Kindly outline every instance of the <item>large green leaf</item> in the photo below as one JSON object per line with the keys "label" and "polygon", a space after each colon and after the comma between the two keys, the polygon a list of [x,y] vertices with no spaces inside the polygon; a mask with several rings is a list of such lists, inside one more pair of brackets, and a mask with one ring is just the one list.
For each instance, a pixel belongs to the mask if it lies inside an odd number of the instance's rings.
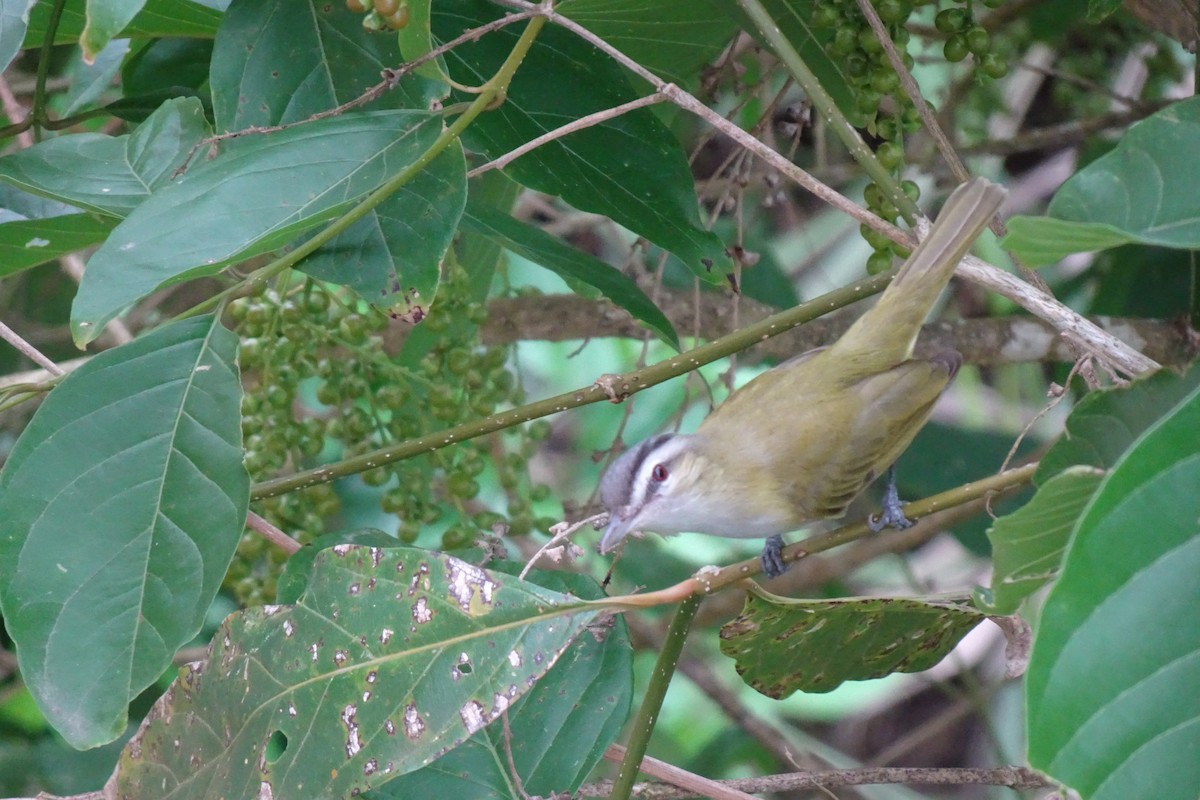
{"label": "large green leaf", "polygon": [[[508,711],[512,760],[527,795],[538,797],[558,796],[576,791],[619,733],[629,714],[632,691],[632,652],[624,619],[617,617],[591,626],[590,634],[578,637],[533,689]],[[395,780],[371,794],[372,798],[401,800],[444,797],[456,800],[487,800],[515,795],[503,726],[489,726],[432,764]],[[588,600],[602,599],[603,593],[591,578],[564,572],[538,572],[535,579],[541,585]],[[508,571],[511,564],[498,566]]]}
{"label": "large green leaf", "polygon": [[1200,427],[1200,392],[1198,388],[1137,439],[1100,487],[1070,542],[1061,576],[1046,601],[1038,627],[1026,683],[1029,762],[1092,800],[1121,800],[1146,797],[1193,800],[1200,785],[1200,656],[1200,580],[1200,450],[1196,435]]}
{"label": "large green leaf", "polygon": [[949,602],[932,602],[901,598],[864,598],[840,600],[796,600],[772,595],[756,587],[748,595],[741,615],[721,627],[721,652],[735,660],[737,672],[750,687],[772,698],[784,698],[799,690],[812,693],[830,692],[846,681],[882,677],[895,672],[918,672],[936,665],[985,616],[971,607]]}
{"label": "large green leaf", "polygon": [[[359,15],[348,12],[343,3],[285,0],[235,0],[226,12],[214,44],[210,81],[217,131],[226,132],[253,126],[297,122],[359,97],[365,89],[379,82],[381,69],[398,67],[403,61],[394,35],[383,35],[366,30]],[[430,102],[445,95],[444,87],[418,75],[410,75],[367,107],[373,109],[428,108]]]}
{"label": "large green leaf", "polygon": [[58,258],[63,255],[81,250],[102,241],[116,225],[116,221],[110,218],[99,218],[89,214],[74,214],[43,219],[10,221],[0,224],[0,278]]}
{"label": "large green leaf", "polygon": [[989,534],[994,556],[992,588],[976,590],[975,604],[990,614],[1006,615],[1015,613],[1026,597],[1057,578],[1064,550],[1077,521],[1105,474],[1103,470],[1085,466],[1074,466],[1057,474],[1041,486],[1030,502],[1012,514],[997,519]]}
{"label": "large green leaf", "polygon": [[598,613],[569,596],[479,568],[449,556],[407,548],[385,549],[346,545],[319,552],[308,588],[299,605],[256,608],[229,617],[213,640],[208,660],[185,667],[122,755],[115,782],[118,794],[140,798],[350,797],[434,761],[467,740],[527,693]]}
{"label": "large green leaf", "polygon": [[1074,252],[1104,249],[1132,242],[1184,249],[1200,248],[1200,201],[1194,188],[1200,180],[1200,97],[1180,101],[1134,125],[1112,151],[1083,168],[1061,186],[1050,205],[1046,217],[1015,217],[1009,221],[1009,232],[1002,243],[1023,260],[1034,265],[1050,263]]}
{"label": "large green leaf", "polygon": [[[195,2],[191,0],[145,0],[140,12],[120,31],[126,38],[141,39],[173,36],[210,38],[215,34],[221,18],[221,12],[212,7],[214,3]],[[85,13],[86,0],[67,0],[55,36],[55,44],[73,43],[82,36],[87,21]],[[31,9],[23,47],[29,49],[40,47],[45,37],[54,0],[39,0]]]}
{"label": "large green leaf", "polygon": [[441,262],[456,233],[467,198],[466,162],[461,146],[456,141],[409,182],[376,209],[301,263],[300,269],[320,279],[352,287],[362,296],[376,305],[389,306],[393,314],[417,321],[427,315],[439,283]]}
{"label": "large green leaf", "polygon": [[210,133],[201,102],[193,97],[167,101],[131,134],[116,137],[87,133],[60,136],[0,158],[0,180],[34,194],[64,202],[82,208],[117,217],[125,217],[154,191],[171,182],[173,173],[198,143]]}
{"label": "large green leaf", "polygon": [[21,48],[27,27],[28,19],[28,10],[37,0],[0,0],[0,71],[6,70]]}
{"label": "large green leaf", "polygon": [[556,6],[558,12],[581,24],[628,56],[664,79],[683,86],[695,85],[701,66],[716,58],[737,32],[733,20],[718,7],[716,0],[694,0],[684,3],[673,0],[565,0]]}
{"label": "large green leaf", "polygon": [[1072,466],[1084,465],[1106,470],[1114,465],[1137,437],[1200,384],[1200,368],[1193,368],[1181,376],[1169,370],[1162,370],[1133,382],[1128,386],[1090,393],[1079,402],[1067,420],[1064,433],[1039,462],[1035,479],[1040,485],[1056,474]]}
{"label": "large green leaf", "polygon": [[[269,2],[235,2],[229,7],[215,44],[211,82],[218,130],[238,130],[249,126],[293,123],[356,98],[368,87],[379,80],[380,72],[403,62],[395,35],[382,35],[363,28],[361,16],[349,13],[342,4],[273,0]],[[452,147],[394,195],[302,263],[301,269],[322,279],[352,287],[370,301],[418,320],[427,313],[438,285],[440,263],[452,239],[466,198],[465,162],[460,146]],[[371,108],[424,108],[447,94],[445,86],[412,74],[371,104]]]}
{"label": "large green leaf", "polygon": [[72,331],[77,343],[86,344],[127,305],[163,285],[216,272],[228,264],[282,246],[302,232],[337,216],[426,151],[441,131],[440,117],[420,111],[388,111],[347,114],[289,128],[269,135],[237,138],[215,159],[194,164],[136,208],[90,260],[72,310]]}
{"label": "large green leaf", "polygon": [[[721,284],[732,265],[721,239],[701,227],[693,178],[680,145],[650,109],[639,109],[543,145],[504,168],[509,176],[528,187],[559,196],[577,208],[602,214],[676,255],[702,279]],[[494,158],[570,121],[636,99],[624,74],[613,62],[571,34],[554,26],[545,26],[507,90],[505,103],[480,117],[463,135],[467,146]],[[509,26],[455,49],[445,57],[452,75],[461,83],[479,85],[492,77],[516,44],[522,26]],[[454,0],[433,6],[433,32],[443,42],[500,16],[504,10],[482,0]]]}
{"label": "large green leaf", "polygon": [[103,352],[65,378],[41,406],[17,442],[0,477],[0,601],[7,629],[17,644],[22,676],[48,719],[73,746],[86,749],[112,740],[125,729],[127,702],[162,675],[177,649],[197,633],[240,539],[248,503],[249,481],[242,463],[240,420],[241,392],[235,358],[237,338],[209,315],[166,326],[124,346]]}
{"label": "large green leaf", "polygon": [[545,267],[573,283],[583,295],[591,297],[603,296],[625,310],[674,348],[679,349],[678,337],[671,323],[634,281],[612,266],[567,244],[537,228],[519,221],[493,207],[480,203],[472,203],[464,217],[464,228],[490,238],[502,247]]}

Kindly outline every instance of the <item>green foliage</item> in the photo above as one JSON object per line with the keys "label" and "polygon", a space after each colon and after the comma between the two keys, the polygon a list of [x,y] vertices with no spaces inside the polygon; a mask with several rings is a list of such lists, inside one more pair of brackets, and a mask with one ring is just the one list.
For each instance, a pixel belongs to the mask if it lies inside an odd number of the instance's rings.
{"label": "green foliage", "polygon": [[[195,636],[228,566],[246,510],[249,485],[239,447],[236,339],[210,315],[160,328],[125,347],[104,352],[68,377],[41,407],[12,451],[0,479],[0,603],[8,630],[21,645],[22,674],[48,718],[72,745],[83,748],[107,743],[125,729],[127,703],[161,674],[178,648]],[[79,668],[88,661],[105,665],[103,670]]]}
{"label": "green foliage", "polygon": [[1026,262],[1045,265],[1074,252],[1109,248],[1135,242],[1175,248],[1196,249],[1200,242],[1193,188],[1200,177],[1197,166],[1197,143],[1200,139],[1200,100],[1194,98],[1176,103],[1135,125],[1112,151],[1081,170],[1059,188],[1045,218],[1017,217],[1010,221],[1010,231],[1002,243]]}
{"label": "green foliage", "polygon": [[1200,589],[1195,577],[1200,566],[1200,499],[1194,490],[1200,477],[1194,434],[1200,424],[1200,393],[1193,389],[1182,401],[1148,428],[1119,459],[1078,522],[1064,559],[1062,576],[1052,589],[1041,617],[1027,683],[1030,763],[1079,790],[1084,796],[1103,799],[1135,796],[1190,797],[1200,778],[1200,767],[1194,758],[1197,699],[1188,688],[1200,680],[1200,627],[1195,624]]}
{"label": "green foliage", "polygon": [[[665,644],[643,608],[681,593],[649,594],[711,562],[757,553],[759,541],[633,539],[601,589],[608,562],[559,542],[540,560],[577,569],[514,573],[563,516],[578,520],[614,442],[674,427],[686,432],[725,392],[715,363],[699,381],[644,395],[628,425],[608,403],[543,420],[606,386],[612,398],[752,344],[743,334],[688,350],[759,313],[728,287],[780,309],[891,267],[903,249],[879,231],[804,201],[784,170],[736,139],[749,134],[889,222],[941,195],[913,103],[856,0],[761,0],[770,25],[749,25],[759,0],[560,0],[550,18],[506,16],[520,5],[467,0],[205,0],[39,0],[0,7],[0,57],[15,95],[0,164],[0,319],[52,358],[75,341],[94,351],[73,374],[0,377],[0,795],[98,790],[139,797],[552,797],[604,776],[600,762],[632,713],[634,647],[619,611],[638,615],[637,648],[677,653],[684,633]],[[895,549],[892,532],[856,544],[843,565],[810,552],[787,580],[821,576],[820,602],[753,593],[718,642],[748,686],[733,686],[696,659],[719,658],[712,629],[694,634],[683,663],[695,684],[647,668],[648,697],[667,695],[652,751],[717,777],[774,768],[778,753],[812,749],[792,732],[806,693],[825,693],[849,717],[864,711],[855,681],[931,668],[988,614],[1041,611],[1026,699],[1030,762],[1091,797],[1167,796],[1195,785],[1196,526],[1195,369],[1084,396],[1039,464],[1033,498],[991,528],[992,587],[961,603],[987,556],[979,514],[971,554],[944,536],[929,551],[953,550],[958,570],[881,560],[850,576],[857,554]],[[1196,102],[1188,99],[1150,116],[1064,184],[1044,218],[1016,218],[1005,244],[1039,264],[1082,249],[1115,248],[1062,286],[1094,310],[1164,319],[1195,310],[1188,264],[1154,248],[1194,248]],[[1109,110],[1113,72],[1150,38],[1100,0],[999,8],[1001,2],[874,0],[872,8],[957,141],[984,140],[1000,113],[1002,78],[1037,41],[1061,54],[1051,81],[1026,117],[1057,126]],[[985,477],[1002,461],[1047,389],[1040,369],[992,366],[960,375],[947,407],[968,410],[926,429],[900,464],[903,491],[928,495]],[[645,350],[554,316],[557,296],[566,291],[597,302],[594,324],[634,319],[648,334]],[[1151,108],[1182,65],[1159,46],[1142,100]],[[682,90],[734,125],[720,135],[671,100]],[[839,114],[858,128],[857,166],[827,136]],[[600,120],[584,118],[648,96],[659,77],[676,85],[645,106]],[[78,288],[48,263],[75,252],[88,257]],[[566,327],[589,341],[527,347],[533,320],[550,340]],[[819,88],[833,98],[812,132],[805,107]],[[967,166],[986,173],[1026,167],[985,157]],[[964,318],[988,313],[975,294],[959,293]],[[733,467],[764,444],[746,441],[728,455]],[[6,346],[0,353],[6,373],[28,368]],[[615,586],[635,586],[640,598],[608,598]],[[718,599],[751,569],[711,587]],[[716,717],[703,690],[741,725]],[[869,247],[842,246],[858,227]],[[642,357],[650,369],[614,381]],[[635,753],[651,730],[630,732]]]}
{"label": "green foliage", "polygon": [[798,691],[827,693],[847,681],[881,677],[897,672],[923,671],[937,664],[984,616],[966,605],[895,598],[830,600],[793,600],[754,590],[748,596],[742,613],[721,628],[721,651],[736,661],[737,671],[750,686],[771,698],[782,699]]}

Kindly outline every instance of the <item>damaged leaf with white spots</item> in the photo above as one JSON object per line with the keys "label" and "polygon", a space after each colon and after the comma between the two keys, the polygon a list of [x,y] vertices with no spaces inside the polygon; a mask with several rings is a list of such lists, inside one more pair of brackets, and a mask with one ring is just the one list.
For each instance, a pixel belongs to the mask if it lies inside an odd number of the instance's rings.
{"label": "damaged leaf with white spots", "polygon": [[[214,638],[207,661],[186,666],[123,752],[107,791],[114,798],[298,797],[349,798],[434,761],[489,724],[531,688],[600,613],[574,597],[470,565],[449,556],[413,549],[340,546],[318,553],[307,590],[296,605],[263,607],[231,615]],[[282,753],[267,747],[282,743]]]}
{"label": "damaged leaf with white spots", "polygon": [[750,687],[771,698],[782,699],[797,691],[816,693],[831,691],[845,681],[878,678],[896,672],[918,672],[935,666],[986,616],[965,603],[899,598],[863,598],[840,600],[791,600],[757,589],[748,595],[742,614],[724,625],[720,631],[722,653],[736,660],[736,670]]}

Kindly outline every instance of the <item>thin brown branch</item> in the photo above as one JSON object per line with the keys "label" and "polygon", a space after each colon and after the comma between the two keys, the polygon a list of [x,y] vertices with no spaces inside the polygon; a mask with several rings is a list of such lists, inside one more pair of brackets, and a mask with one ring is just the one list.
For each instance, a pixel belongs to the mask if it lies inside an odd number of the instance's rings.
{"label": "thin brown branch", "polygon": [[[754,778],[713,781],[656,759],[645,757],[641,766],[642,772],[672,784],[636,784],[632,796],[657,800],[680,800],[693,797],[736,798],[743,800],[753,793],[777,792],[865,785],[929,785],[948,786],[981,785],[1001,786],[1022,790],[1055,788],[1058,784],[1029,767],[1014,765],[990,768],[931,768],[869,767],[854,769],[788,773]],[[608,796],[611,790],[611,781],[584,785],[575,795],[580,798]],[[612,745],[605,754],[606,760],[619,761],[625,750],[618,745]]]}
{"label": "thin brown branch", "polygon": [[300,543],[254,512],[249,512],[247,516],[246,527],[258,534],[272,544],[284,550],[290,555],[303,548]]}
{"label": "thin brown branch", "polygon": [[58,377],[64,374],[64,370],[43,354],[7,325],[0,321],[0,337],[13,346],[16,350],[41,367],[53,376]]}
{"label": "thin brown branch", "polygon": [[493,160],[469,171],[467,177],[472,178],[494,169],[501,169],[516,159],[545,144],[573,133],[622,115],[630,111],[665,101],[667,96],[659,92],[641,97],[632,101],[582,117],[548,132]]}
{"label": "thin brown branch", "polygon": [[1145,107],[1112,112],[1086,119],[1069,121],[1061,124],[1030,130],[1007,139],[984,142],[964,148],[964,155],[995,155],[1004,156],[1036,150],[1051,150],[1077,146],[1096,133],[1110,129],[1125,128],[1160,110],[1170,103],[1154,103]]}

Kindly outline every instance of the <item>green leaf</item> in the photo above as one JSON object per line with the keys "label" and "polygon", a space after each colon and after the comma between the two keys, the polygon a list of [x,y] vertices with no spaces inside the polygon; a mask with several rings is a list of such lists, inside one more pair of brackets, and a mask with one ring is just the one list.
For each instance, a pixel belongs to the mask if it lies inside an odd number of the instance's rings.
{"label": "green leaf", "polygon": [[1074,252],[1103,249],[1133,242],[1182,249],[1200,248],[1200,202],[1193,188],[1200,182],[1200,98],[1191,98],[1176,103],[1132,126],[1115,148],[1071,177],[1057,192],[1044,218],[1015,217],[1009,221],[1009,232],[1001,243],[1024,261],[1036,265],[1049,263]]}
{"label": "green leaf", "polygon": [[[214,638],[208,660],[185,667],[122,755],[116,778],[117,794],[141,798],[277,797],[348,798],[420,767],[449,752],[500,715],[537,682],[598,613],[573,598],[439,554],[407,548],[381,549],[346,545],[319,552],[307,592],[298,605],[257,608],[231,615]],[[283,746],[273,760],[265,753],[269,741]]]}
{"label": "green leaf", "polygon": [[[732,264],[719,237],[701,227],[691,171],[679,143],[650,110],[643,108],[557,139],[512,162],[504,169],[509,176],[532,189],[561,197],[576,208],[602,214],[678,256],[697,275],[710,283],[723,283]],[[568,32],[549,25],[543,29],[508,88],[506,100],[498,109],[480,116],[464,134],[464,144],[494,159],[541,135],[580,117],[636,99],[620,67]],[[445,57],[452,74],[461,83],[479,85],[492,76],[516,44],[522,27],[515,24],[455,49]],[[432,31],[443,42],[500,16],[504,11],[483,0],[455,0],[435,5]]]}
{"label": "green leaf", "polygon": [[110,42],[89,61],[85,60],[80,52],[76,52],[67,70],[67,77],[71,83],[69,88],[62,97],[62,101],[65,105],[61,116],[70,116],[94,106],[99,98],[112,87],[113,80],[119,71],[123,60],[130,50],[129,40],[119,39]]}
{"label": "green leaf", "polygon": [[0,71],[6,70],[20,50],[27,30],[29,8],[35,4],[36,0],[1,0],[0,5]]}
{"label": "green leaf", "polygon": [[577,286],[590,287],[593,291],[580,293],[590,297],[603,296],[627,311],[636,319],[677,350],[680,346],[676,332],[668,319],[632,280],[610,265],[569,245],[537,228],[517,220],[493,207],[472,202],[464,216],[464,228],[490,238],[499,245],[570,280]]}
{"label": "green leaf", "polygon": [[[126,38],[139,39],[176,36],[206,38],[212,38],[215,34],[222,15],[220,11],[208,4],[187,0],[144,0],[141,10],[121,32]],[[82,36],[87,20],[85,14],[85,0],[67,0],[55,36],[55,44],[73,43]],[[28,27],[22,47],[26,49],[39,48],[44,41],[54,0],[40,0],[30,10]]]}
{"label": "green leaf", "polygon": [[565,0],[555,6],[558,12],[582,25],[628,56],[664,79],[682,86],[695,85],[700,68],[717,57],[737,32],[734,22],[711,0],[693,0],[684,4],[673,0]]}
{"label": "green leaf", "polygon": [[391,312],[399,317],[418,321],[428,314],[439,283],[441,262],[454,238],[467,200],[466,160],[460,144],[455,142],[407,184],[343,233],[302,262],[299,266],[304,272],[320,279],[349,286],[373,304],[391,307]]}
{"label": "green leaf", "polygon": [[58,258],[63,255],[81,250],[103,241],[116,224],[112,218],[100,218],[87,214],[74,214],[45,219],[19,220],[0,224],[0,278],[4,277]]}
{"label": "green leaf", "polygon": [[1011,514],[997,519],[989,534],[993,549],[994,569],[991,589],[978,589],[975,596],[976,605],[989,614],[1008,615],[1016,612],[1024,599],[1057,578],[1065,548],[1077,521],[1106,473],[1093,467],[1075,466],[1057,474],[1040,487],[1028,504]]}
{"label": "green leaf", "polygon": [[76,748],[88,748],[113,740],[125,729],[127,703],[161,675],[176,651],[199,631],[241,536],[248,502],[249,480],[242,463],[240,420],[241,391],[235,360],[237,338],[209,315],[166,326],[128,344],[101,353],[66,377],[49,395],[15,445],[0,478],[0,603],[8,631],[17,644],[22,676],[53,726]]}
{"label": "green leaf", "polygon": [[145,4],[146,0],[87,0],[85,26],[80,38],[80,42],[85,60],[90,63],[133,19]]}
{"label": "green leaf", "polygon": [[171,182],[173,172],[200,141],[210,134],[201,103],[196,98],[182,98],[167,102],[131,134],[117,137],[86,133],[59,136],[0,158],[0,180],[31,193],[111,216],[125,217],[155,190]]}
{"label": "green leaf", "polygon": [[1090,800],[1115,800],[1136,797],[1194,800],[1200,781],[1200,692],[1200,532],[1200,457],[1196,434],[1200,427],[1200,389],[1196,389],[1138,439],[1101,485],[1069,544],[1061,577],[1049,595],[1039,622],[1026,683],[1030,764],[1069,785]]}
{"label": "green leaf", "polygon": [[878,678],[896,672],[918,672],[935,666],[984,616],[974,609],[953,603],[900,598],[872,598],[837,600],[791,600],[752,589],[741,614],[721,628],[721,652],[735,660],[737,672],[750,687],[771,698],[782,699],[797,691],[820,693],[832,691],[845,681]]}
{"label": "green leaf", "polygon": [[217,159],[195,163],[135,209],[91,258],[72,309],[72,334],[80,345],[90,342],[104,325],[129,304],[157,288],[197,276],[214,274],[227,264],[280,247],[305,231],[338,215],[424,153],[440,133],[441,117],[418,111],[385,111],[347,114],[294,127],[268,135],[243,137],[232,142]]}
{"label": "green leaf", "polygon": [[[403,62],[395,37],[365,30],[361,16],[349,13],[341,3],[308,3],[298,7],[293,0],[274,0],[261,3],[236,3],[229,8],[215,44],[211,85],[219,130],[238,130],[249,126],[293,123],[356,98],[369,86],[379,80],[380,71]],[[350,287],[377,305],[395,305],[394,314],[419,319],[427,312],[437,290],[440,263],[452,239],[466,198],[465,160],[460,146],[453,146],[393,196],[303,262],[300,268],[309,274]],[[425,108],[448,93],[443,85],[412,74],[370,104],[369,108]]]}
{"label": "green leaf", "polygon": [[[843,72],[844,62],[830,57],[824,48],[833,38],[837,28],[818,28],[811,25],[816,4],[815,0],[762,0],[762,4],[789,42],[847,118],[856,126],[866,125],[867,118],[857,107],[848,76]],[[762,46],[769,50],[773,49],[736,0],[719,0],[722,8],[746,31],[756,38]]]}
{"label": "green leaf", "polygon": [[350,544],[383,547],[391,547],[397,545],[397,538],[373,527],[328,534],[319,537],[289,556],[277,581],[276,597],[279,603],[294,603],[299,601],[310,581],[314,562],[318,553],[333,546]]}
{"label": "green leaf", "polygon": [[1182,376],[1170,370],[1161,370],[1147,377],[1136,380],[1128,386],[1090,393],[1078,403],[1067,420],[1064,433],[1040,461],[1034,480],[1042,485],[1052,476],[1074,465],[1086,465],[1106,470],[1112,467],[1138,436],[1190,393],[1200,382],[1200,368],[1194,367]]}
{"label": "green leaf", "polygon": [[[433,50],[434,46],[431,28],[431,0],[412,0],[408,3],[409,11],[408,24],[397,32],[397,40],[404,62],[411,62]],[[443,58],[439,56],[419,66],[416,73],[434,81],[445,82],[446,75]]]}
{"label": "green leaf", "polygon": [[[348,12],[343,2],[298,2],[294,0],[265,0],[261,2],[234,2],[226,13],[214,45],[210,83],[218,132],[301,121],[359,97],[367,88],[379,82],[381,70],[403,64],[395,35],[381,35],[364,29],[361,16]],[[410,75],[369,105],[369,109],[404,108],[428,109],[430,102],[445,96],[444,87],[417,75]]]}
{"label": "green leaf", "polygon": [[[578,637],[540,681],[508,711],[512,759],[527,795],[548,797],[576,791],[618,735],[629,714],[632,692],[632,651],[624,621],[620,616],[606,623],[593,625],[588,635]],[[436,762],[402,777],[371,793],[376,800],[445,797],[457,800],[485,800],[513,796],[504,728],[494,725],[479,732]],[[592,578],[561,572],[536,572],[538,583],[591,601],[604,596]],[[503,564],[497,568],[509,569],[512,565]]]}
{"label": "green leaf", "polygon": [[171,92],[175,93],[200,94],[200,88],[208,82],[213,48],[213,41],[201,39],[168,38],[152,40],[134,51],[122,66],[121,77],[122,90],[127,101],[140,96],[149,96]]}

